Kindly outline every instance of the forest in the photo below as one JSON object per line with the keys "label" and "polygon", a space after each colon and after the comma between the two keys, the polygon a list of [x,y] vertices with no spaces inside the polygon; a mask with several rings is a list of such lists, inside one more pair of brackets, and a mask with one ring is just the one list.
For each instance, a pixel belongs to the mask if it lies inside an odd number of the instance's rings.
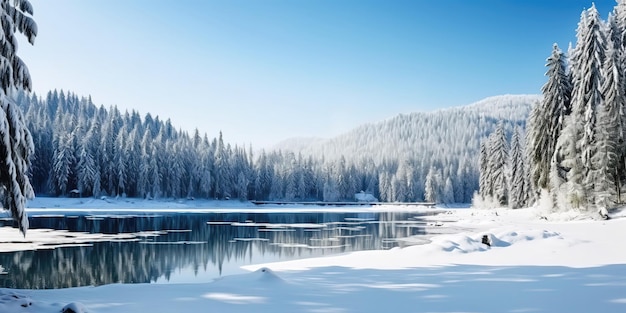
{"label": "forest", "polygon": [[498,122],[505,118],[507,135],[511,133],[515,125],[523,125],[532,103],[538,100],[538,96],[504,96],[487,99],[474,105],[431,112],[400,115],[392,119],[362,126],[349,133],[328,140],[324,146],[295,151],[284,146],[278,149],[256,151],[251,147],[233,146],[226,142],[221,133],[212,138],[197,131],[191,133],[178,129],[170,122],[148,113],[142,116],[136,111],[122,112],[116,107],[96,106],[90,97],[80,97],[70,92],[54,90],[43,97],[32,94],[19,93],[15,99],[23,111],[35,145],[30,173],[32,185],[37,195],[94,197],[185,198],[303,201],[354,201],[354,194],[362,191],[369,192],[381,201],[429,201],[445,203],[469,202],[478,187],[478,151],[481,139],[493,131]]}
{"label": "forest", "polygon": [[480,194],[483,200],[492,201],[499,205],[508,205],[514,208],[524,207],[542,199],[554,209],[571,209],[596,210],[606,219],[608,210],[623,202],[623,191],[626,179],[626,4],[620,0],[606,20],[602,20],[595,5],[582,12],[576,35],[576,44],[565,53],[555,43],[546,63],[547,81],[542,89],[542,100],[532,108],[528,121],[525,148],[519,148],[520,143],[513,142],[510,147],[502,131],[497,131],[484,141],[481,153]]}

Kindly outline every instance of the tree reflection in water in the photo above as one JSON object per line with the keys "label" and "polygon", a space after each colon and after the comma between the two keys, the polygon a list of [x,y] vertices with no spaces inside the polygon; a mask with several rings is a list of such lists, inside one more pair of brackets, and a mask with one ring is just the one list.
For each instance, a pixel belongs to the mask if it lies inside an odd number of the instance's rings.
{"label": "tree reflection in water", "polygon": [[31,229],[46,228],[82,232],[112,234],[121,233],[137,233],[136,240],[97,242],[90,246],[57,248],[49,250],[27,251],[0,254],[0,263],[10,273],[0,276],[0,287],[39,289],[99,285],[114,283],[149,283],[164,278],[168,281],[182,269],[191,268],[200,281],[207,281],[222,274],[223,267],[228,263],[247,264],[261,262],[265,260],[285,260],[326,255],[359,250],[386,249],[398,245],[395,239],[424,233],[423,224],[416,213],[264,213],[148,214],[108,216],[34,216],[30,218]]}

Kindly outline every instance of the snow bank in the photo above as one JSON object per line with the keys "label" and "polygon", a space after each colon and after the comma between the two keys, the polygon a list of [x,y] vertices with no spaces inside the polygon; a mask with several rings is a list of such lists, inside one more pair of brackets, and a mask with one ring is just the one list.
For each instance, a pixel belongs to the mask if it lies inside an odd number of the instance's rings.
{"label": "snow bank", "polygon": [[[549,266],[589,267],[611,264],[626,264],[626,250],[614,248],[616,243],[613,238],[621,238],[621,233],[626,234],[626,218],[620,218],[614,215],[614,219],[606,221],[598,221],[587,215],[575,215],[571,213],[550,215],[547,219],[534,208],[516,210],[503,209],[495,210],[484,210],[466,209],[450,210],[440,215],[425,217],[436,231],[441,231],[450,228],[461,232],[433,236],[427,244],[398,248],[387,251],[363,251],[314,259],[288,261],[279,263],[244,266],[249,270],[255,270],[261,267],[268,267],[278,271],[291,270],[303,270],[320,267],[335,266],[354,268],[400,269],[465,264],[520,266],[540,265]],[[491,247],[482,243],[482,236],[488,236]],[[560,222],[573,216],[577,217],[572,221]]]}

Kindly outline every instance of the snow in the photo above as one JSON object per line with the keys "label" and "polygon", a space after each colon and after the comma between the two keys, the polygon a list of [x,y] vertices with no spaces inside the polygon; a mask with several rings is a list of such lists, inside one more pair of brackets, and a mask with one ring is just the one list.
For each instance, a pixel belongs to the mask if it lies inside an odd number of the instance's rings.
{"label": "snow", "polygon": [[256,205],[250,202],[244,202],[237,200],[212,200],[198,199],[194,200],[178,199],[168,199],[154,200],[130,198],[111,198],[103,197],[103,199],[85,198],[70,198],[38,197],[28,202],[26,211],[29,215],[38,214],[50,214],[74,212],[79,213],[112,215],[117,214],[126,214],[136,212],[158,212],[195,213],[227,213],[231,212],[260,213],[323,212],[370,212],[393,211],[428,212],[434,212],[433,208],[427,206],[405,205],[392,206],[376,205],[342,206],[323,206],[299,204],[272,205]]}
{"label": "snow", "polygon": [[[621,240],[626,237],[626,210],[611,212],[612,219],[606,221],[577,212],[565,212],[549,214],[537,208],[515,210],[499,209],[442,209],[439,215],[427,217],[431,226],[444,234],[430,236],[424,244],[382,251],[364,251],[312,259],[246,266],[250,273],[223,277],[210,282],[193,284],[123,284],[51,290],[22,290],[0,289],[0,312],[33,312],[37,313],[70,312],[212,312],[512,312],[626,312],[626,250]],[[481,243],[484,234],[490,239],[491,247]]]}

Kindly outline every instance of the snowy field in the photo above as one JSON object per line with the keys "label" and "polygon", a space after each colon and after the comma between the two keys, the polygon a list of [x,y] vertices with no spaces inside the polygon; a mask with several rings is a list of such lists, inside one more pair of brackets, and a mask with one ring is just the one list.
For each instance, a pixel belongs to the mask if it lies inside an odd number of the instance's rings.
{"label": "snowy field", "polygon": [[[44,313],[61,312],[65,306],[68,312],[361,312],[626,312],[626,246],[622,241],[626,236],[626,210],[614,212],[611,221],[596,220],[579,213],[544,214],[540,209],[514,210],[444,209],[442,214],[430,217],[432,224],[442,228],[465,229],[464,233],[434,236],[428,244],[384,251],[365,251],[321,258],[248,266],[250,273],[226,277],[210,282],[195,284],[124,284],[53,290],[22,290],[0,289],[0,312],[29,312]],[[90,210],[100,206],[74,202],[80,199],[63,199],[64,203],[44,199],[32,203],[28,214],[38,214],[37,206]],[[160,208],[152,203],[143,208],[167,209],[176,205],[181,209],[205,208],[209,203],[194,205],[164,202]],[[222,203],[212,203],[217,207],[227,209],[259,209],[236,201],[231,207]],[[110,209],[128,210],[134,207],[111,203]],[[488,235],[492,247],[481,243],[483,235]],[[0,236],[8,236],[12,230],[2,229]],[[409,209],[388,206],[388,210]],[[33,232],[33,237],[47,236]],[[138,209],[143,204],[134,203]]]}

